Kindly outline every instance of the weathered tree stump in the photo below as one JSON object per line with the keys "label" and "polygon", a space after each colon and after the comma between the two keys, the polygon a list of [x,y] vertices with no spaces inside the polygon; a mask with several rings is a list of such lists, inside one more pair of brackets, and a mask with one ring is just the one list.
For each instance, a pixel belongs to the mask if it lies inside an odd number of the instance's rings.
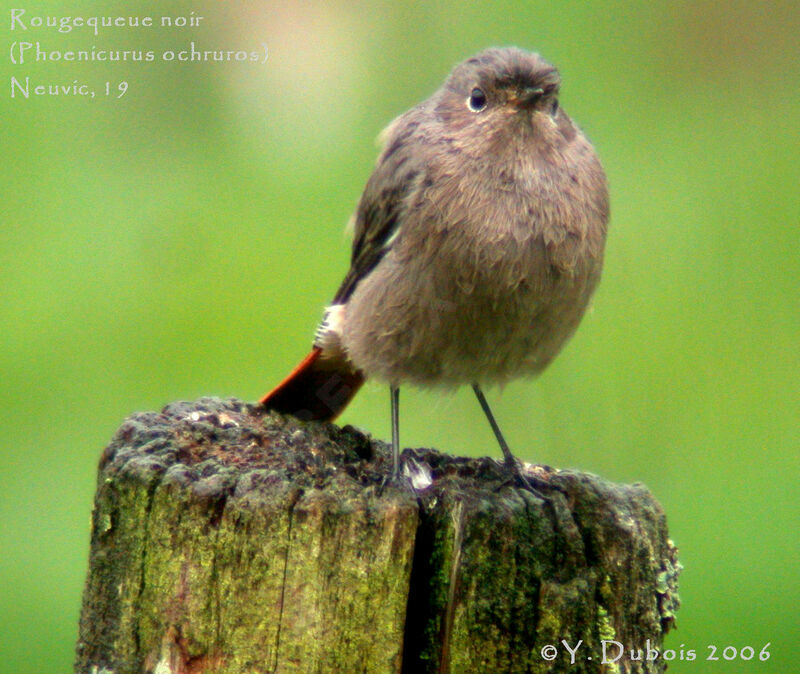
{"label": "weathered tree stump", "polygon": [[643,486],[619,486],[587,474],[528,467],[553,484],[547,500],[504,483],[504,475],[494,460],[453,458],[431,450],[406,450],[406,462],[414,469],[417,492],[383,484],[391,463],[387,447],[348,427],[309,423],[265,413],[240,401],[210,399],[170,405],[160,413],[136,414],[124,422],[101,459],[93,521],[89,571],[83,601],[75,670],[82,672],[527,672],[664,671],[664,659],[647,660],[646,648],[659,649],[677,608],[676,579],[679,567],[662,510]]}

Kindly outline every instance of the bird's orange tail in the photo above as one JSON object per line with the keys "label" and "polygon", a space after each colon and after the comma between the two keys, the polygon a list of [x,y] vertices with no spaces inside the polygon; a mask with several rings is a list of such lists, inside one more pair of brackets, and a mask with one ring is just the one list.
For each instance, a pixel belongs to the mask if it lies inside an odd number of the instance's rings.
{"label": "bird's orange tail", "polygon": [[317,420],[330,421],[338,416],[354,396],[364,381],[364,375],[339,359],[329,359],[322,356],[322,350],[315,346],[311,351],[285,379],[261,399],[260,403],[268,409],[292,415],[304,420]]}

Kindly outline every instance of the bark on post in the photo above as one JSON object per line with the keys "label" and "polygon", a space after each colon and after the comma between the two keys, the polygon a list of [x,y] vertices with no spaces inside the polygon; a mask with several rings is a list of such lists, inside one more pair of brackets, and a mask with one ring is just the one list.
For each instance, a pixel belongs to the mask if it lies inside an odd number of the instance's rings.
{"label": "bark on post", "polygon": [[[415,492],[382,485],[390,464],[387,448],[355,430],[265,414],[238,400],[201,399],[195,403],[175,403],[158,413],[136,414],[122,425],[101,459],[93,522],[89,570],[82,608],[76,667],[81,672],[497,672],[602,671],[603,641],[608,660],[617,654],[616,641],[627,651],[615,664],[619,671],[664,671],[663,658],[647,661],[647,645],[658,651],[677,607],[676,579],[679,567],[660,507],[643,486],[616,486],[592,475],[530,467],[556,486],[546,500],[503,483],[504,476],[493,460],[453,458],[431,450],[406,451],[419,488],[431,477],[432,484]],[[576,650],[574,665],[562,639]]]}

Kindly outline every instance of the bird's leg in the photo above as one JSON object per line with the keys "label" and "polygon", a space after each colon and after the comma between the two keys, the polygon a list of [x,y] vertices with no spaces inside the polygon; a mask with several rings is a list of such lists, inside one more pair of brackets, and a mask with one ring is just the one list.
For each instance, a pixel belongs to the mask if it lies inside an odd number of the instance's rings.
{"label": "bird's leg", "polygon": [[506,466],[511,470],[519,471],[519,462],[512,454],[495,418],[481,389],[477,383],[473,383],[472,387],[480,405],[488,420],[503,453]]}
{"label": "bird's leg", "polygon": [[406,464],[404,473],[401,457],[399,438],[399,386],[390,385],[392,440],[392,471],[383,477],[378,487],[379,497],[389,485],[403,489],[415,491],[413,474],[417,472],[417,479],[422,478],[421,489],[431,484],[430,473],[420,469],[417,465],[413,465],[410,473]]}
{"label": "bird's leg", "polygon": [[393,463],[392,480],[397,481],[400,476],[400,457],[399,434],[399,387],[390,385],[391,409],[392,443],[392,455]]}
{"label": "bird's leg", "polygon": [[504,456],[504,463],[507,469],[512,475],[515,481],[522,487],[534,493],[543,498],[545,498],[536,487],[551,489],[555,486],[548,482],[539,478],[523,474],[520,463],[512,453],[505,439],[482,391],[478,383],[473,383],[472,387],[480,405],[487,418],[499,444]]}

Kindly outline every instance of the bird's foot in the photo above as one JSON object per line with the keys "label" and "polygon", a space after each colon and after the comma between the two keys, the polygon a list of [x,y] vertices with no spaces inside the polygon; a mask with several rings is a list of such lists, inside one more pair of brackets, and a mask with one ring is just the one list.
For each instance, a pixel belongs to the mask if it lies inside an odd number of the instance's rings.
{"label": "bird's foot", "polygon": [[386,488],[393,487],[406,491],[414,491],[414,486],[412,480],[408,474],[404,471],[401,463],[398,469],[394,469],[382,478],[378,487],[377,492],[378,496],[382,496]]}
{"label": "bird's foot", "polygon": [[[546,478],[535,475],[529,472],[524,471],[520,462],[516,460],[511,461],[505,461],[503,465],[509,474],[509,479],[505,484],[511,484],[518,488],[528,491],[544,501],[551,501],[551,496],[547,494],[556,491],[566,495],[566,490],[559,485],[555,484]],[[548,468],[546,472],[548,473],[553,472]]]}

